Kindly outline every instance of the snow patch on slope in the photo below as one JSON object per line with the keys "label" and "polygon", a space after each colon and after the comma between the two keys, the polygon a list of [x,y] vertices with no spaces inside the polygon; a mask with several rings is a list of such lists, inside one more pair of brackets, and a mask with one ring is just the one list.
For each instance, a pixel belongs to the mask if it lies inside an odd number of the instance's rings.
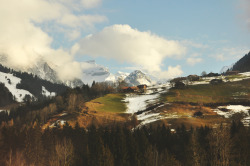
{"label": "snow patch on slope", "polygon": [[[228,106],[220,106],[216,109],[214,111],[218,114],[224,116],[225,118],[229,118],[232,117],[233,114],[237,113],[241,113],[245,114],[245,116],[242,121],[244,125],[248,126],[250,122],[250,108],[249,106],[235,105],[230,105]],[[224,109],[228,110],[226,111],[222,110]]]}
{"label": "snow patch on slope", "polygon": [[128,104],[126,104],[127,106],[127,111],[125,112],[133,114],[139,111],[145,110],[150,101],[152,101],[156,100],[159,96],[159,94],[142,95],[132,94],[127,94],[127,95],[124,101]]}
{"label": "snow patch on slope", "polygon": [[13,76],[13,74],[6,73],[0,72],[0,82],[4,83],[5,85],[16,99],[17,102],[23,102],[23,97],[24,99],[25,95],[30,95],[31,97],[33,96],[29,91],[21,89],[17,89],[16,86],[16,85],[21,82],[21,79],[17,77]]}
{"label": "snow patch on slope", "polygon": [[47,97],[52,97],[56,96],[56,93],[54,92],[49,92],[43,85],[42,87],[42,95],[43,95]]}

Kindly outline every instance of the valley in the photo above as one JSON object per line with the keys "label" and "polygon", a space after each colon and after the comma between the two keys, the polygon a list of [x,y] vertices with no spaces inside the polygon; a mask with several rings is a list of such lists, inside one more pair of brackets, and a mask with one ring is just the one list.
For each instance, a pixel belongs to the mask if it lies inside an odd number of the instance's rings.
{"label": "valley", "polygon": [[[92,116],[98,121],[98,124],[102,124],[101,121],[105,121],[105,124],[109,123],[130,121],[132,117],[136,119],[136,123],[139,128],[145,125],[165,124],[165,125],[170,127],[173,131],[179,126],[183,124],[189,127],[194,127],[205,126],[216,127],[222,124],[230,124],[232,120],[236,121],[241,120],[247,127],[249,124],[249,99],[250,91],[249,86],[250,82],[249,73],[243,73],[233,76],[221,76],[210,78],[203,78],[200,80],[191,82],[183,89],[173,88],[169,83],[165,84],[149,86],[144,93],[133,93],[109,94],[99,98],[90,101],[84,104],[81,115],[78,116],[78,120],[85,121]],[[225,82],[214,86],[208,83],[209,81],[220,77]],[[75,121],[69,119],[69,123],[73,125]]]}

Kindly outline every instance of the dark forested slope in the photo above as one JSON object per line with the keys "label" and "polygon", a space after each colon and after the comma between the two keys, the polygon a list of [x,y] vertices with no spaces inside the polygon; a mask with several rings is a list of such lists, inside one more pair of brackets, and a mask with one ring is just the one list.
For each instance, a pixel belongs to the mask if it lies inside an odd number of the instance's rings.
{"label": "dark forested slope", "polygon": [[247,54],[242,58],[238,61],[237,61],[235,65],[234,65],[232,70],[235,71],[246,72],[250,71],[250,52]]}

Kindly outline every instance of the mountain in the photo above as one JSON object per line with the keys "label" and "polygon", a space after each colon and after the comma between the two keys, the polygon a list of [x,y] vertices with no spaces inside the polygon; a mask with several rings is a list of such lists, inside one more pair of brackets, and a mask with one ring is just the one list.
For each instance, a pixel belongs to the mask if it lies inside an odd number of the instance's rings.
{"label": "mountain", "polygon": [[29,73],[35,75],[44,80],[50,81],[50,82],[58,84],[64,84],[72,88],[83,85],[83,83],[80,79],[68,80],[61,80],[59,77],[58,79],[58,75],[56,71],[57,66],[52,63],[46,62],[41,56],[40,59],[36,61],[36,63],[29,66],[23,67],[18,67],[10,65],[7,60],[8,59],[7,56],[0,54],[0,64],[7,67],[11,68],[17,71],[20,71]]}
{"label": "mountain", "polygon": [[94,82],[92,81],[99,82],[116,82],[116,77],[111,73],[110,73],[108,68],[101,65],[95,64],[97,63],[93,60],[89,61],[83,62],[81,62],[82,72],[82,77],[81,79],[85,85],[86,84],[90,85]]}
{"label": "mountain", "polygon": [[56,68],[53,64],[49,64],[41,59],[41,60],[36,63],[33,67],[27,69],[27,72],[31,73],[37,76],[42,79],[49,81],[53,83],[62,84],[64,84],[72,88],[83,85],[83,83],[80,79],[68,80],[60,80],[58,77],[57,72],[52,68]]}
{"label": "mountain", "polygon": [[[116,83],[125,80],[128,84],[132,85],[145,84],[151,84],[152,80],[147,76],[145,74],[138,70],[131,73],[122,72],[120,71],[115,74],[110,73],[110,72],[108,68],[98,64],[96,64],[95,60],[92,60],[84,62],[79,62],[82,70],[81,77],[82,78],[77,78],[73,80],[61,80],[58,76],[57,70],[57,66],[51,63],[46,61],[42,58],[38,59],[36,63],[28,67],[22,68],[18,68],[15,70],[20,70],[23,72],[27,72],[40,78],[40,79],[49,81],[56,84],[63,84],[67,86],[72,88],[81,86],[84,84],[92,85],[93,81],[98,82]],[[6,66],[8,64],[6,59],[7,57],[3,55],[0,55],[0,63],[5,65]]]}
{"label": "mountain", "polygon": [[42,79],[47,80],[54,83],[60,83],[59,79],[58,79],[56,71],[55,71],[49,66],[47,62],[41,61],[40,61],[31,68],[28,68],[28,72],[33,74],[36,75]]}
{"label": "mountain", "polygon": [[124,81],[128,83],[130,87],[131,86],[134,86],[142,84],[150,85],[152,82],[152,80],[145,74],[139,70],[135,70],[135,71],[131,73],[126,77]]}
{"label": "mountain", "polygon": [[247,54],[238,61],[233,66],[232,70],[236,71],[245,72],[249,72],[250,70],[250,52]]}
{"label": "mountain", "polygon": [[12,95],[15,101],[20,102],[22,102],[26,100],[32,100],[43,99],[46,97],[51,97],[56,95],[57,94],[61,94],[67,90],[68,89],[65,85],[61,84],[53,83],[49,81],[45,80],[42,79],[37,76],[24,72],[19,72],[5,67],[0,64],[0,83],[2,83],[8,90]]}
{"label": "mountain", "polygon": [[120,82],[126,79],[127,75],[128,77],[130,73],[128,73],[119,71],[115,74],[116,80],[116,81]]}

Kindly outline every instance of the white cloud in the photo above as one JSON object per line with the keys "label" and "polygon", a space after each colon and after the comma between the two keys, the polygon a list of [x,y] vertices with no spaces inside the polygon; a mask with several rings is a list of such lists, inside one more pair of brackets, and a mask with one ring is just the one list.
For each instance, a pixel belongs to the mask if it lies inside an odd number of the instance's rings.
{"label": "white cloud", "polygon": [[82,3],[85,8],[94,8],[100,6],[102,2],[102,0],[81,0]]}
{"label": "white cloud", "polygon": [[190,57],[188,58],[187,59],[187,63],[188,65],[193,66],[197,64],[198,63],[202,62],[202,58]]}
{"label": "white cloud", "polygon": [[152,74],[160,79],[165,79],[165,78],[169,79],[181,76],[183,73],[183,72],[180,65],[178,65],[174,67],[170,66],[169,66],[167,71],[157,72],[153,72]]}
{"label": "white cloud", "polygon": [[[59,74],[61,77],[65,74],[65,78],[79,77],[80,67],[73,62],[73,58],[68,52],[61,48],[57,49],[50,48],[53,41],[53,39],[46,31],[39,27],[43,25],[47,28],[47,31],[55,31],[61,33],[67,37],[69,41],[73,40],[80,37],[82,29],[88,30],[93,28],[96,23],[100,23],[107,20],[106,16],[96,15],[87,15],[80,12],[74,12],[86,7],[95,7],[102,2],[99,0],[90,2],[89,6],[85,3],[83,4],[76,0],[25,0],[21,1],[13,0],[0,0],[1,3],[0,8],[0,32],[1,36],[0,41],[0,55],[4,55],[6,58],[8,66],[17,69],[24,69],[30,67],[36,63],[41,57],[47,61],[53,62],[58,68]],[[71,71],[71,75],[67,74]]]}
{"label": "white cloud", "polygon": [[241,8],[243,9],[244,17],[243,15],[246,25],[247,23],[247,25],[250,30],[250,1],[248,0],[239,0]]}
{"label": "white cloud", "polygon": [[218,61],[234,60],[238,60],[239,59],[243,56],[249,52],[249,49],[244,47],[233,47],[229,48],[226,48],[218,49],[216,53],[212,55],[209,56],[212,57],[216,59]]}
{"label": "white cloud", "polygon": [[[185,54],[186,48],[182,46],[180,42],[171,40],[167,40],[163,38],[153,34],[150,32],[142,32],[132,28],[128,25],[113,25],[105,28],[100,32],[96,34],[90,35],[81,40],[78,44],[79,50],[79,54],[92,56],[93,57],[103,57],[107,58],[114,59],[121,62],[126,62],[144,69],[149,73],[157,73],[162,72],[161,68],[163,60],[166,58],[172,58],[181,57]],[[170,75],[169,72],[166,76]],[[174,68],[170,68],[171,70]]]}
{"label": "white cloud", "polygon": [[199,43],[189,40],[184,40],[183,39],[182,44],[186,46],[195,48],[204,49],[209,48],[209,46],[205,44]]}

